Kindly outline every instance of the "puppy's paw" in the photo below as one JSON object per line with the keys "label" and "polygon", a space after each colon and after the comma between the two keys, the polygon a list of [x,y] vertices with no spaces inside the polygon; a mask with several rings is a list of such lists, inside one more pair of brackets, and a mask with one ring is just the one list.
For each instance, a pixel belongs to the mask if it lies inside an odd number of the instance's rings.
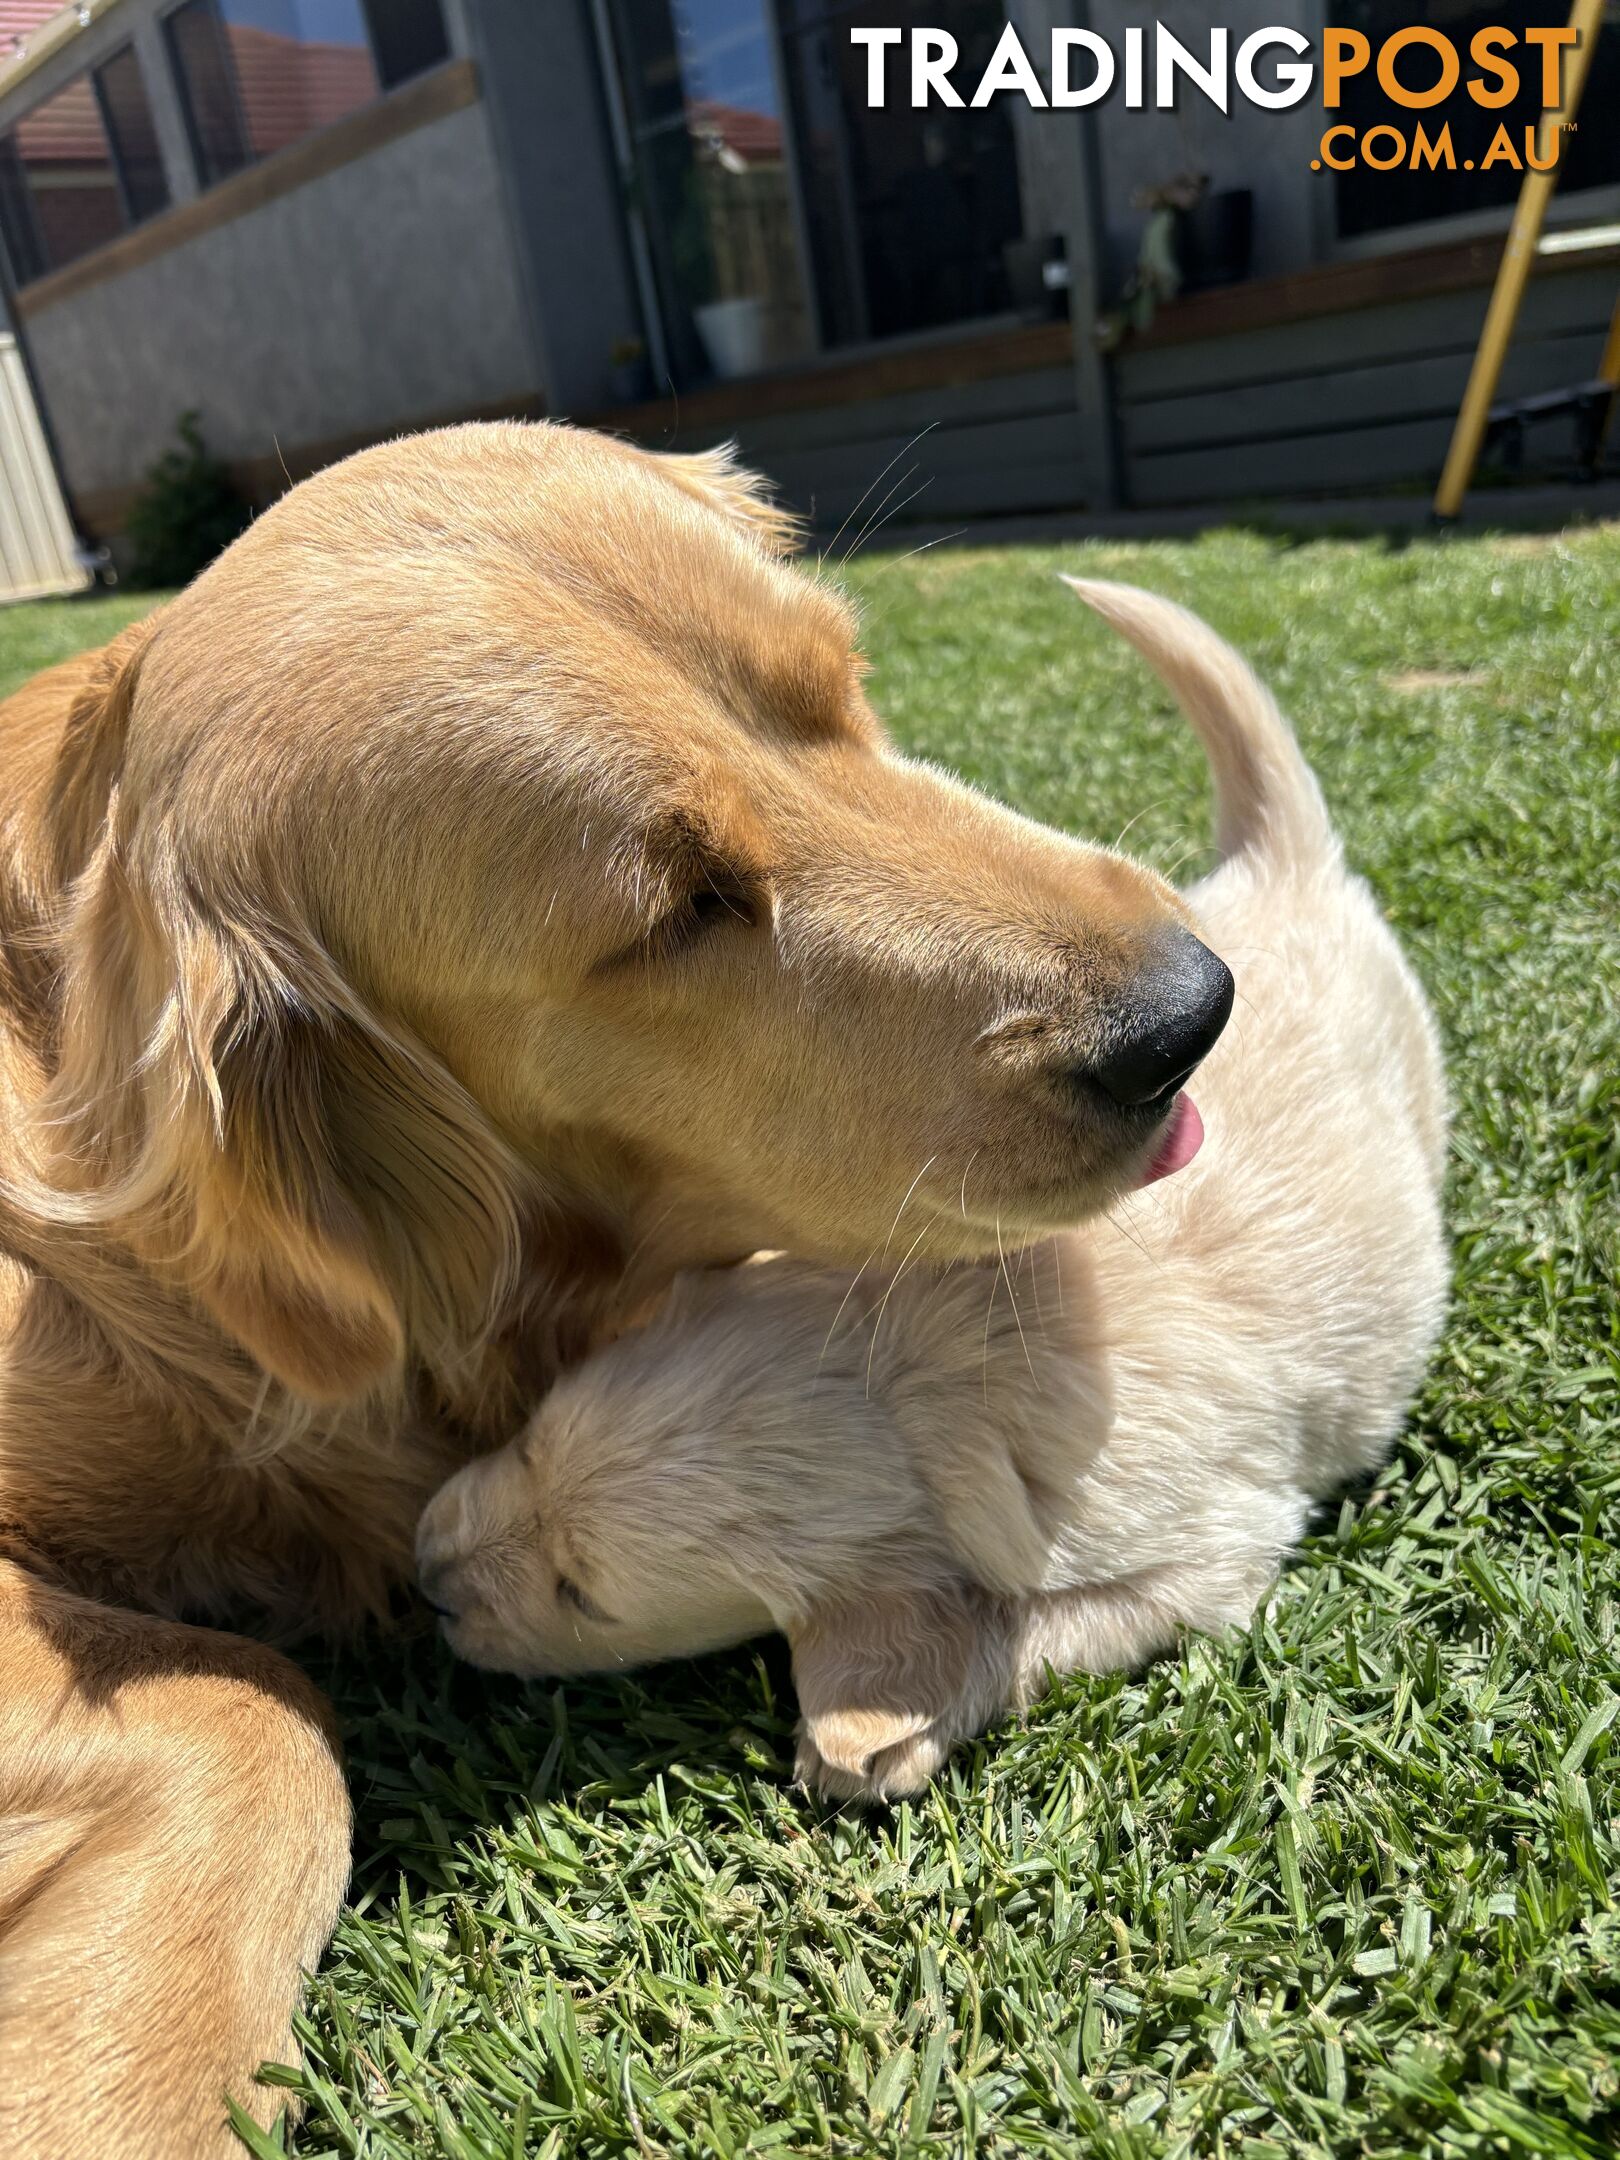
{"label": "puppy's paw", "polygon": [[919,1716],[905,1719],[854,1713],[801,1721],[795,1765],[795,1781],[824,1797],[878,1804],[905,1798],[920,1792],[940,1771],[958,1740],[968,1736],[968,1730],[945,1718]]}

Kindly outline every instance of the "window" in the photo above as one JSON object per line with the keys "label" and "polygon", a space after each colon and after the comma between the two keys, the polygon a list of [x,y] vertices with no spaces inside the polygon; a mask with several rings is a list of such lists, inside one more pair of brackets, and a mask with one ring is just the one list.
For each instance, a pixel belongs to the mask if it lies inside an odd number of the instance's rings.
{"label": "window", "polygon": [[449,47],[439,0],[185,0],[165,21],[199,178],[206,187],[373,102],[379,93],[446,59]]}
{"label": "window", "polygon": [[20,284],[66,265],[168,205],[169,196],[144,86],[133,50],[124,48],[94,72],[79,77],[23,117],[0,143],[0,221],[15,277]]}
{"label": "window", "polygon": [[982,109],[913,111],[899,82],[880,113],[865,105],[866,52],[849,37],[854,27],[913,23],[946,30],[958,39],[962,74],[970,80],[986,66],[1006,24],[1005,0],[611,0],[612,39],[634,153],[636,198],[653,256],[660,308],[677,381],[753,372],[822,348],[882,339],[996,314],[1011,305],[1003,251],[1023,230],[1009,98]]}
{"label": "window", "polygon": [[[1394,120],[1408,136],[1419,119],[1432,140],[1450,125],[1457,168],[1376,171],[1361,164],[1335,178],[1338,231],[1345,239],[1484,209],[1512,206],[1518,196],[1524,175],[1504,160],[1483,171],[1477,169],[1502,124],[1521,151],[1526,127],[1535,127],[1541,113],[1539,52],[1521,47],[1511,56],[1521,67],[1521,94],[1511,106],[1484,110],[1461,88],[1444,103],[1412,115],[1393,108],[1370,71],[1346,81],[1339,118],[1359,131]],[[1582,190],[1620,184],[1620,131],[1607,118],[1620,109],[1620,25],[1611,10],[1592,61],[1575,134],[1566,139],[1557,200],[1565,202]],[[1465,56],[1473,35],[1498,23],[1521,35],[1529,27],[1566,25],[1569,0],[1432,0],[1421,19],[1450,39]],[[1415,20],[1410,0],[1339,0],[1328,10],[1331,23],[1363,32],[1374,44]],[[1415,88],[1439,78],[1436,56],[1415,53],[1405,60],[1403,78]],[[1418,74],[1426,59],[1432,72]]]}
{"label": "window", "polygon": [[809,352],[811,334],[767,0],[614,0],[612,15],[638,188],[672,366],[679,381],[749,374]]}
{"label": "window", "polygon": [[365,11],[378,75],[384,87],[389,89],[445,61],[450,53],[440,0],[366,0]]}
{"label": "window", "polygon": [[955,78],[972,84],[986,68],[1007,23],[1006,0],[782,0],[784,54],[795,106],[824,328],[829,344],[879,339],[996,314],[1011,306],[1004,250],[1023,234],[1022,210],[1009,95],[980,108],[911,107],[903,60],[891,49],[887,105],[875,112],[866,103],[867,48],[853,44],[851,29],[889,25],[938,28],[955,38],[960,56]]}
{"label": "window", "polygon": [[236,172],[248,162],[247,144],[225,37],[214,0],[187,0],[166,19],[166,31],[200,185],[208,187]]}
{"label": "window", "polygon": [[135,52],[127,47],[97,69],[95,79],[103,122],[123,186],[130,221],[137,222],[168,207],[169,195],[158,142]]}

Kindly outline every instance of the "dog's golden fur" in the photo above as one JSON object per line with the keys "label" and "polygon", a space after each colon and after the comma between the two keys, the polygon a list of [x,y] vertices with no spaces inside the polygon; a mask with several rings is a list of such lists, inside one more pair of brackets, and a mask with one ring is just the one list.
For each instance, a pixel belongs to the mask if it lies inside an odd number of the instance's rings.
{"label": "dog's golden fur", "polygon": [[1181,903],[1149,872],[1043,831],[889,751],[862,692],[849,609],[826,585],[780,562],[784,523],[726,458],[664,459],[562,428],[461,428],[367,453],[296,488],[184,594],[103,651],[51,671],[0,708],[0,2141],[19,2160],[75,2149],[158,2160],[228,2150],[223,2093],[270,2114],[252,2065],[286,2049],[296,1974],[330,1926],[344,1871],[347,1807],[318,1704],[277,1654],[192,1625],[255,1609],[292,1626],[342,1625],[389,1606],[425,1499],[451,1470],[508,1435],[552,1378],[682,1269],[774,1245],[849,1266],[880,1244],[904,1200],[922,1258],[981,1257],[1094,1211],[1133,1183],[1162,1135],[1163,1105],[1131,1110],[1073,1083]]}
{"label": "dog's golden fur", "polygon": [[1203,1156],[1104,1226],[1077,1228],[1001,1266],[968,1263],[932,1276],[885,1261],[850,1277],[783,1258],[682,1277],[648,1325],[595,1354],[557,1385],[517,1442],[466,1467],[429,1505],[419,1534],[423,1576],[456,1649],[481,1664],[565,1674],[708,1649],[775,1626],[790,1636],[802,1715],[800,1774],[825,1790],[870,1798],[910,1792],[935,1772],[953,1742],[1042,1687],[1048,1669],[1110,1670],[1168,1647],[1183,1629],[1244,1623],[1302,1528],[1310,1502],[1380,1462],[1398,1428],[1441,1321],[1446,1271],[1437,1200],[1446,1116],[1438,1052],[1423,996],[1364,885],[1346,871],[1314,784],[1268,696],[1227,647],[1169,601],[1095,582],[1079,589],[1150,656],[1195,721],[1212,755],[1224,863],[1188,897],[1205,935],[1240,967],[1244,1004],[1193,1083],[1210,1130]]}

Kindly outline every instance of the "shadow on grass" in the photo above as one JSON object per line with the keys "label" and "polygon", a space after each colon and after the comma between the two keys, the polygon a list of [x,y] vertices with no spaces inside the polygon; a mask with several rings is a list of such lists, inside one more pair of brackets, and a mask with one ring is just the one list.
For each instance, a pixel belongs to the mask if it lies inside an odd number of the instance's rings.
{"label": "shadow on grass", "polygon": [[426,1628],[404,1639],[375,1639],[344,1650],[306,1655],[299,1661],[335,1703],[343,1733],[355,1814],[353,1899],[391,1902],[399,1879],[432,1893],[459,1887],[459,1862],[481,1833],[509,1833],[542,1802],[568,1809],[583,1802],[596,1815],[647,1794],[661,1779],[719,1794],[750,1770],[785,1786],[792,1776],[796,1706],[786,1642],[775,1636],[731,1652],[614,1675],[533,1681],[479,1671],[458,1661]]}

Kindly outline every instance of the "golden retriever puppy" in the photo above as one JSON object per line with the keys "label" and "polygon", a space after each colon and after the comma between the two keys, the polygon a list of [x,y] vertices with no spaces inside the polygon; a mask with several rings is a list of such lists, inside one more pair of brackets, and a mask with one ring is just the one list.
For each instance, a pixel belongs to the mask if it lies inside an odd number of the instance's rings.
{"label": "golden retriever puppy", "polygon": [[426,1510],[417,1541],[422,1579],[456,1650],[485,1666],[564,1674],[700,1651],[775,1627],[791,1637],[803,1716],[800,1773],[831,1792],[877,1796],[909,1792],[938,1766],[953,1741],[1040,1687],[1047,1669],[1107,1670],[1249,1615],[1317,1497],[1380,1460],[1395,1435],[1442,1318],[1446,1269],[1437,1202],[1446,1121],[1440,1062],[1423,996],[1364,885],[1346,872],[1314,783],[1269,698],[1229,648],[1171,603],[1117,586],[1077,588],[1160,669],[1210,748],[1224,863],[1188,900],[1203,935],[1234,962],[1244,988],[1240,1017],[1198,1076],[1207,1145],[1184,1095],[1147,1187],[1107,1224],[1075,1230],[1001,1265],[823,1274],[782,1258],[682,1278],[657,1315],[561,1381],[518,1441],[460,1472]]}

